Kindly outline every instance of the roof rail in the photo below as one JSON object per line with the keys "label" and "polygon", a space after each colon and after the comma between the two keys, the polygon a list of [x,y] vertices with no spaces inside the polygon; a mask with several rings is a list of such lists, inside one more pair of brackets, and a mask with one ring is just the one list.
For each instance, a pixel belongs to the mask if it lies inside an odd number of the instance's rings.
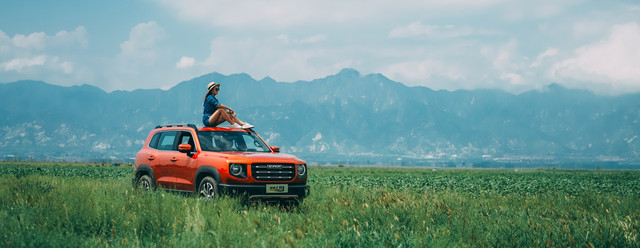
{"label": "roof rail", "polygon": [[194,124],[168,124],[166,125],[159,125],[154,128],[158,129],[156,128],[174,127],[187,127],[192,128],[197,131],[197,126]]}

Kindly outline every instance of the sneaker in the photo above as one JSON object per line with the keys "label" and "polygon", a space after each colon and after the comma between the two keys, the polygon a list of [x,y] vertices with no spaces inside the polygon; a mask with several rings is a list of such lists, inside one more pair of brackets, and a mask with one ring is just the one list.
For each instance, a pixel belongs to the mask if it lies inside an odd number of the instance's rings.
{"label": "sneaker", "polygon": [[242,125],[242,129],[249,129],[254,128],[254,126],[248,123],[244,123],[246,124]]}
{"label": "sneaker", "polygon": [[230,124],[230,128],[242,129],[241,128],[243,127],[239,125],[240,124],[235,123],[231,125]]}

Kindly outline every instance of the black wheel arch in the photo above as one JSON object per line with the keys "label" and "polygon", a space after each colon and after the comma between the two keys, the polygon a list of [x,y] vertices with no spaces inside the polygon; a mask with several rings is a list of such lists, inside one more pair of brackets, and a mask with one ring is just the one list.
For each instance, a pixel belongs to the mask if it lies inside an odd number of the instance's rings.
{"label": "black wheel arch", "polygon": [[194,188],[194,192],[198,192],[198,189],[199,185],[203,178],[207,177],[205,176],[210,176],[214,178],[215,179],[217,184],[220,184],[221,182],[220,180],[221,178],[218,171],[215,167],[211,166],[202,166],[197,169],[195,177]]}
{"label": "black wheel arch", "polygon": [[154,183],[156,182],[153,170],[149,165],[140,165],[136,170],[136,175],[135,173],[136,182],[141,177],[144,175],[149,175]]}

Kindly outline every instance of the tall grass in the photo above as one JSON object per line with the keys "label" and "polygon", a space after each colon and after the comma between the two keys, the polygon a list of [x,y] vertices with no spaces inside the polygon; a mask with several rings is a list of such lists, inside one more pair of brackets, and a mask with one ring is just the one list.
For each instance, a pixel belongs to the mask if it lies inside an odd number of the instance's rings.
{"label": "tall grass", "polygon": [[73,166],[44,167],[25,165],[0,165],[0,246],[13,247],[241,247],[358,247],[504,246],[639,247],[640,172],[620,171],[490,171],[446,170],[355,168],[310,168],[309,183],[312,187],[311,196],[298,207],[291,208],[260,203],[244,204],[240,199],[223,197],[213,201],[161,191],[142,192],[131,189],[132,168],[97,168]]}

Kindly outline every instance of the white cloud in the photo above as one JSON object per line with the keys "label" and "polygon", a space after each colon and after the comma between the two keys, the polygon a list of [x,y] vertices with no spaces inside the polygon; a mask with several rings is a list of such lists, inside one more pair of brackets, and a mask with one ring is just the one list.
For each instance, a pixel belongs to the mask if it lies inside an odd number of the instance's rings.
{"label": "white cloud", "polygon": [[514,93],[521,93],[529,90],[540,89],[551,83],[544,75],[544,69],[548,68],[544,63],[549,63],[548,60],[557,56],[559,50],[555,48],[549,48],[535,57],[535,61],[524,55],[519,44],[522,42],[516,39],[510,39],[507,43],[495,45],[486,45],[480,50],[480,54],[487,63],[487,67],[476,65],[480,70],[475,71],[474,80],[469,81],[467,86],[470,88],[493,88],[505,90]]}
{"label": "white cloud", "polygon": [[[88,40],[86,36],[86,31],[83,26],[79,26],[73,31],[60,31],[53,36],[49,36],[42,32],[36,32],[28,35],[20,34],[16,34],[12,39],[12,43],[15,48],[22,49],[27,49],[31,51],[41,51],[49,47],[53,48],[62,47],[67,47],[79,45],[83,47],[88,46]],[[3,39],[6,39],[7,35],[3,33]]]}
{"label": "white cloud", "polygon": [[[319,7],[323,2],[288,0],[262,1],[249,1],[245,0],[231,1],[215,1],[195,0],[179,1],[162,1],[162,3],[172,9],[182,18],[215,26],[250,26],[257,25],[262,27],[269,26],[283,27],[293,25],[297,23],[305,23],[311,18],[320,14],[314,7]],[[327,19],[332,17],[328,14]]]}
{"label": "white cloud", "polygon": [[493,64],[494,68],[500,71],[505,71],[516,70],[521,67],[520,57],[518,54],[518,44],[517,40],[510,40],[509,42],[501,46],[496,50],[492,48],[485,48],[481,51],[486,57],[493,60]]}
{"label": "white cloud", "polygon": [[45,40],[46,36],[44,32],[36,32],[38,33],[33,33],[27,36],[20,34],[15,35],[13,39],[13,43],[15,47],[24,48],[32,48],[36,50],[41,50],[45,48]]}
{"label": "white cloud", "polygon": [[61,71],[65,74],[70,74],[74,73],[74,68],[73,63],[72,63],[68,61],[61,61],[61,60],[58,56],[51,58],[49,61],[52,65],[56,70]]}
{"label": "white cloud", "polygon": [[254,77],[260,78],[269,76],[277,80],[285,81],[308,80],[314,79],[335,72],[335,70],[332,65],[337,63],[341,60],[336,51],[321,49],[313,49],[305,47],[301,47],[294,43],[299,43],[306,39],[298,41],[289,39],[286,35],[281,35],[268,39],[264,39],[258,40],[251,38],[238,39],[229,37],[219,37],[213,40],[210,46],[211,52],[209,56],[202,65],[215,71],[226,74],[248,72]]}
{"label": "white cloud", "polygon": [[557,55],[559,51],[555,48],[549,48],[544,52],[536,57],[536,60],[529,66],[532,68],[539,67],[542,65],[542,61],[546,58],[548,57],[552,57]]}
{"label": "white cloud", "polygon": [[447,89],[498,88],[518,92],[538,88],[551,82],[545,73],[553,63],[565,56],[560,50],[569,51],[576,41],[556,36],[562,30],[562,34],[585,33],[584,26],[573,26],[576,20],[569,7],[577,4],[588,9],[590,5],[571,0],[559,3],[549,0],[538,2],[492,0],[428,1],[399,0],[394,2],[376,1],[367,3],[352,1],[275,0],[266,2],[249,0],[223,1],[188,0],[180,1],[160,0],[161,4],[169,9],[182,20],[198,24],[205,28],[214,27],[215,34],[225,34],[212,39],[209,56],[203,63],[193,64],[193,71],[216,71],[224,74],[245,72],[257,78],[270,76],[277,80],[289,81],[313,79],[334,73],[343,67],[352,67],[364,73],[380,72],[394,80],[408,84]]}
{"label": "white cloud", "polygon": [[290,40],[288,36],[289,35],[283,34],[281,34],[279,35],[275,38],[283,42],[284,44],[285,42],[285,44],[290,42]]}
{"label": "white cloud", "polygon": [[601,20],[585,20],[583,21],[579,21],[572,24],[572,28],[571,30],[574,37],[578,38],[591,37],[599,35],[605,32],[609,27],[607,23]]}
{"label": "white cloud", "polygon": [[322,34],[318,34],[320,35],[311,36],[300,40],[295,41],[295,42],[300,44],[315,43],[321,42],[326,40],[327,39],[326,35]]}
{"label": "white cloud", "polygon": [[85,28],[82,25],[71,31],[60,31],[53,35],[48,35],[43,32],[35,32],[27,35],[23,34],[15,34],[13,39],[0,30],[0,70],[7,72],[12,72],[14,76],[18,79],[28,78],[37,79],[55,78],[55,75],[70,75],[74,73],[74,62],[70,59],[74,53],[65,53],[72,49],[76,52],[78,47],[88,47],[88,41]]}
{"label": "white cloud", "polygon": [[423,84],[435,78],[443,79],[451,81],[458,81],[466,79],[462,70],[444,62],[430,59],[420,61],[408,61],[391,64],[384,69],[381,73],[391,78],[404,82],[413,82],[417,84]]}
{"label": "white cloud", "polygon": [[16,58],[10,61],[0,64],[0,67],[4,69],[6,71],[10,71],[12,70],[17,71],[21,71],[25,68],[36,66],[41,66],[45,64],[46,58],[46,57],[41,55],[39,56],[28,58]]}
{"label": "white cloud", "polygon": [[[104,73],[106,90],[123,89],[132,90],[138,88],[158,88],[167,89],[177,81],[176,76],[181,75],[172,70],[181,64],[176,64],[171,56],[165,51],[167,50],[163,42],[166,37],[166,33],[164,29],[154,21],[150,21],[145,23],[139,23],[132,28],[129,33],[129,39],[120,44],[121,51],[108,66]],[[183,61],[188,63],[188,59]]]}
{"label": "white cloud", "polygon": [[400,38],[416,36],[426,36],[444,38],[450,38],[470,36],[477,35],[494,35],[498,34],[498,32],[486,30],[483,30],[466,26],[459,27],[452,25],[445,25],[441,26],[437,25],[425,25],[418,21],[410,24],[406,26],[394,28],[389,34],[388,37],[393,38]]}
{"label": "white cloud", "polygon": [[399,27],[394,29],[389,33],[389,37],[407,37],[421,35],[433,35],[434,31],[437,27],[438,26],[434,26],[424,25],[420,22],[414,22],[404,27]]}
{"label": "white cloud", "polygon": [[508,1],[502,6],[503,10],[499,12],[507,21],[515,21],[527,19],[540,19],[558,15],[563,13],[568,9],[573,7],[578,4],[584,1],[582,0],[562,0],[564,1],[548,0],[528,1]]}
{"label": "white cloud", "polygon": [[298,45],[303,44],[307,44],[318,43],[326,40],[327,39],[326,35],[322,34],[320,34],[308,37],[301,39],[290,39],[288,35],[284,34],[280,34],[275,38],[279,40],[286,44],[296,44]]}
{"label": "white cloud", "polygon": [[10,40],[10,37],[5,33],[1,30],[0,31],[0,42],[5,43]]}
{"label": "white cloud", "polygon": [[191,57],[187,57],[183,56],[176,64],[176,68],[182,69],[184,68],[188,68],[192,67],[195,63],[195,59]]}
{"label": "white cloud", "polygon": [[640,90],[640,46],[640,26],[635,22],[631,22],[625,24],[613,26],[609,35],[607,38],[594,44],[586,45],[575,50],[575,56],[557,63],[552,66],[551,72],[552,76],[558,80],[563,81],[572,86],[584,88],[594,88],[599,91],[606,91],[613,94],[620,93],[630,90]]}
{"label": "white cloud", "polygon": [[499,76],[500,79],[505,81],[513,85],[521,85],[525,83],[525,81],[522,76],[516,73],[510,72],[512,73],[504,73]]}
{"label": "white cloud", "polygon": [[75,30],[70,32],[63,30],[58,32],[54,37],[50,37],[51,43],[55,46],[75,46],[77,43],[83,47],[88,47],[89,43],[87,36],[85,26],[78,26]]}
{"label": "white cloud", "polygon": [[0,59],[2,59],[2,55],[9,52],[12,46],[12,42],[10,37],[8,37],[5,33],[0,30]]}
{"label": "white cloud", "polygon": [[270,51],[274,56],[270,58],[265,56],[261,58],[261,62],[252,66],[259,66],[258,64],[268,65],[268,72],[261,76],[273,75],[273,78],[286,81],[310,80],[322,77],[337,71],[334,65],[338,63],[342,63],[341,58],[337,55],[335,51],[320,49],[285,49],[281,51]]}
{"label": "white cloud", "polygon": [[72,74],[74,71],[74,67],[72,63],[71,62],[65,61],[66,62],[62,62],[60,65],[62,69],[65,74]]}
{"label": "white cloud", "polygon": [[[170,11],[157,15],[158,8],[144,9],[143,16],[155,16],[159,19],[139,24],[125,19],[104,20],[111,28],[96,27],[91,36],[109,31],[123,32],[122,25],[131,29],[128,37],[122,38],[117,34],[105,34],[117,41],[103,40],[91,44],[103,46],[89,48],[89,36],[84,27],[51,33],[38,32],[7,35],[0,30],[0,78],[7,80],[30,78],[65,84],[81,82],[95,83],[107,90],[145,88],[167,88],[180,81],[213,71],[225,74],[245,72],[256,78],[268,76],[280,81],[310,80],[338,72],[341,68],[350,67],[365,73],[380,73],[403,83],[441,89],[499,88],[515,92],[537,88],[555,81],[579,83],[629,85],[638,80],[634,70],[625,72],[627,67],[638,68],[634,51],[640,50],[626,39],[632,39],[635,31],[629,28],[615,33],[622,37],[617,43],[603,33],[610,30],[611,23],[627,23],[638,19],[638,8],[633,9],[631,4],[585,2],[581,0],[531,2],[527,1],[485,0],[421,1],[409,0],[364,2],[338,0],[316,1],[308,0],[234,1],[212,0],[161,0],[150,4],[159,4]],[[626,47],[623,52],[611,48],[614,43]],[[597,55],[603,57],[598,64],[591,58]],[[162,28],[159,23],[171,23]]]}
{"label": "white cloud", "polygon": [[74,73],[74,67],[72,62],[63,60],[59,57],[55,56],[37,55],[38,56],[16,58],[6,62],[0,64],[0,69],[7,71],[13,71],[18,73],[31,74],[36,74],[47,73],[67,75]]}
{"label": "white cloud", "polygon": [[120,45],[121,51],[121,56],[128,57],[132,59],[153,59],[156,55],[155,46],[158,41],[166,36],[164,30],[156,22],[152,21],[147,23],[141,23],[135,26],[130,32],[129,39]]}
{"label": "white cloud", "polygon": [[440,1],[435,0],[423,1],[404,0],[394,1],[378,1],[370,3],[354,1],[328,0],[324,1],[302,0],[279,0],[265,1],[243,0],[230,1],[214,0],[188,0],[182,1],[162,0],[161,3],[182,19],[218,27],[239,27],[272,28],[279,29],[297,26],[314,25],[342,25],[347,22],[362,21],[376,22],[393,19],[400,15],[434,13],[454,7],[460,10],[475,11],[484,7],[492,6],[505,0],[494,0],[476,1],[472,0]]}
{"label": "white cloud", "polygon": [[[255,54],[259,51],[256,47],[259,43],[255,42],[250,38],[239,40],[232,39],[227,37],[219,37],[211,41],[210,50],[210,56],[205,61],[205,65],[217,68],[233,65],[239,62],[243,62],[248,63],[251,58],[250,54]],[[231,70],[234,72],[242,72],[242,70]],[[215,69],[218,71],[221,69]]]}

